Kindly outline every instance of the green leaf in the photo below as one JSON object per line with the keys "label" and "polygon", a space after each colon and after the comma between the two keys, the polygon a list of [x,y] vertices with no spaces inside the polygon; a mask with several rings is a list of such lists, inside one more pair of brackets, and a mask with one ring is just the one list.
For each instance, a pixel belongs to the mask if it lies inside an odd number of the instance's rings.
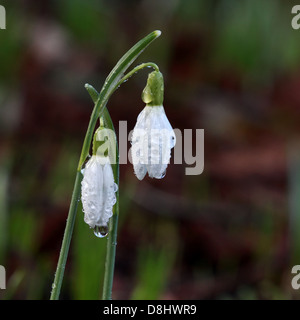
{"label": "green leaf", "polygon": [[85,87],[93,101],[95,103],[97,102],[99,95],[99,94],[95,88],[91,85],[87,83],[86,82]]}

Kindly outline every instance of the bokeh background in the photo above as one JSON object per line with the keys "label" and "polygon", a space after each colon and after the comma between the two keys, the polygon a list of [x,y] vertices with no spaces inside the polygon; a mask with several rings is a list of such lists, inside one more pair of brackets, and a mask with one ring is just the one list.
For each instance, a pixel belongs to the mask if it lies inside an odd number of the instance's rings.
{"label": "bokeh background", "polygon": [[[152,180],[147,177],[141,183],[136,179],[131,164],[120,166],[120,218],[113,295],[113,299],[299,299],[299,293],[291,287],[291,267],[300,263],[300,85],[300,32],[291,28],[291,8],[297,1],[271,0],[167,0],[111,0],[51,0],[0,1],[7,9],[7,30],[0,30],[0,263],[7,268],[7,290],[0,290],[0,299],[49,299],[50,292],[66,221],[79,155],[93,105],[84,87],[86,81],[100,90],[106,77],[117,61],[133,44],[153,30],[160,29],[163,34],[140,57],[135,64],[152,61],[158,64],[165,77],[165,109],[174,129],[205,129],[205,171],[199,176],[185,176],[185,165],[170,164],[164,180]],[[83,214],[79,206],[72,243],[61,294],[61,299],[98,299],[101,295],[106,239],[98,239],[83,221]],[[117,130],[119,121],[128,120],[128,131],[133,128],[138,114],[144,106],[140,96],[147,79],[147,71],[142,71],[121,87],[110,100],[108,106]]]}

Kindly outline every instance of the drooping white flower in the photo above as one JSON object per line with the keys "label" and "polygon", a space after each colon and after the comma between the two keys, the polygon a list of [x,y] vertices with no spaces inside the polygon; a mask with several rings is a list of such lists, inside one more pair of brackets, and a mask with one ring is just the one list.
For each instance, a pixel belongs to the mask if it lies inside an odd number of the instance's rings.
{"label": "drooping white flower", "polygon": [[148,171],[149,177],[159,179],[164,177],[171,155],[171,149],[175,146],[176,140],[175,134],[169,121],[165,113],[164,108],[161,104],[160,106],[147,106],[142,110],[137,119],[137,122],[134,128],[131,141],[132,145],[131,152],[134,171],[138,179],[142,180]]}
{"label": "drooping white flower", "polygon": [[89,160],[86,165],[83,172],[83,178],[81,184],[81,197],[84,215],[84,220],[91,228],[100,227],[106,227],[110,218],[113,214],[113,207],[116,202],[116,198],[115,193],[119,187],[115,183],[112,168],[108,157],[93,155]]}

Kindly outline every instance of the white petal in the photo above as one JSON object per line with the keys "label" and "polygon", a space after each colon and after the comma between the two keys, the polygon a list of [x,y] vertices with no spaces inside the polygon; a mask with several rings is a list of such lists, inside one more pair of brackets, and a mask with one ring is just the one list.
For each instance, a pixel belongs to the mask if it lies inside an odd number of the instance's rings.
{"label": "white petal", "polygon": [[169,133],[170,144],[170,148],[174,148],[174,147],[176,143],[176,136],[174,131],[164,111],[163,112],[161,116],[162,127],[168,131]]}
{"label": "white petal", "polygon": [[115,193],[117,190],[117,186],[114,182],[113,172],[108,157],[104,157],[95,155],[87,162],[84,172],[84,176],[81,185],[82,185],[81,196],[84,214],[84,220],[92,229],[96,226],[107,226],[109,219],[113,213],[112,209],[114,204],[116,203],[116,198]]}
{"label": "white petal", "polygon": [[104,183],[103,190],[103,197],[104,201],[103,206],[103,211],[101,216],[97,222],[97,225],[101,226],[105,226],[107,225],[110,218],[113,214],[113,207],[116,202],[116,198],[115,193],[117,190],[117,186],[114,182],[114,178],[112,169],[111,165],[108,163],[104,165],[103,170],[103,179]]}
{"label": "white petal", "polygon": [[158,179],[162,179],[165,175],[166,171],[171,155],[171,149],[174,145],[172,142],[172,137],[174,132],[165,114],[163,106],[153,107],[153,108],[151,130],[149,134],[151,137],[151,142],[149,146],[150,150],[150,157],[148,166],[148,170],[149,176]]}
{"label": "white petal", "polygon": [[88,224],[93,228],[96,224],[102,211],[103,205],[103,174],[101,164],[97,160],[97,156],[92,156],[90,160],[87,163],[84,171],[84,175],[83,179],[81,183],[82,187],[82,198],[81,196],[82,201],[84,216],[84,221]]}
{"label": "white petal", "polygon": [[147,167],[146,167],[148,155],[147,157],[147,153],[148,149],[144,147],[147,139],[147,133],[145,129],[145,120],[150,110],[146,106],[141,112],[138,117],[137,122],[134,128],[131,140],[132,147],[131,148],[132,163],[134,168],[134,172],[138,179],[141,180],[144,178],[147,172]]}
{"label": "white petal", "polygon": [[171,148],[175,147],[176,140],[174,132],[165,114],[163,106],[146,106],[139,115],[132,136],[132,149],[131,147],[134,171],[139,180],[143,180],[147,170],[150,177],[160,179],[165,176],[166,169],[170,159],[171,153]]}
{"label": "white petal", "polygon": [[147,168],[146,165],[138,163],[134,165],[134,172],[136,176],[139,180],[142,180],[145,176],[147,172]]}

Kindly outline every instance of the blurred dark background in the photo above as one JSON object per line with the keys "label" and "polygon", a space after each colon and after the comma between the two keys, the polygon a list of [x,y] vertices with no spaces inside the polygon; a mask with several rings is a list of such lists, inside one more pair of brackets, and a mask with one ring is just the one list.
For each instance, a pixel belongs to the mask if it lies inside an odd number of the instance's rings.
{"label": "blurred dark background", "polygon": [[[84,87],[86,81],[100,90],[106,77],[117,61],[133,44],[153,30],[159,29],[163,34],[140,57],[135,64],[151,61],[158,64],[165,77],[165,107],[167,116],[175,129],[205,129],[205,166],[202,175],[185,176],[185,165],[170,164],[164,180],[152,180],[147,177],[140,183],[134,175],[131,164],[120,166],[120,219],[113,295],[113,299],[299,299],[299,293],[291,287],[291,267],[300,263],[300,145],[300,32],[291,28],[293,1],[267,0],[172,0],[112,1],[56,0],[24,1],[0,1],[6,7],[7,29],[0,32],[0,264],[5,266],[7,274],[7,290],[0,290],[0,299],[48,299],[59,253],[81,148],[93,105]],[[61,295],[61,299],[98,299],[101,295],[106,239],[98,239],[84,222],[80,206],[78,213]],[[140,96],[147,79],[147,70],[139,73],[119,89],[110,100],[108,106],[117,130],[119,121],[128,120],[128,130],[133,129],[137,116],[144,106]]]}

